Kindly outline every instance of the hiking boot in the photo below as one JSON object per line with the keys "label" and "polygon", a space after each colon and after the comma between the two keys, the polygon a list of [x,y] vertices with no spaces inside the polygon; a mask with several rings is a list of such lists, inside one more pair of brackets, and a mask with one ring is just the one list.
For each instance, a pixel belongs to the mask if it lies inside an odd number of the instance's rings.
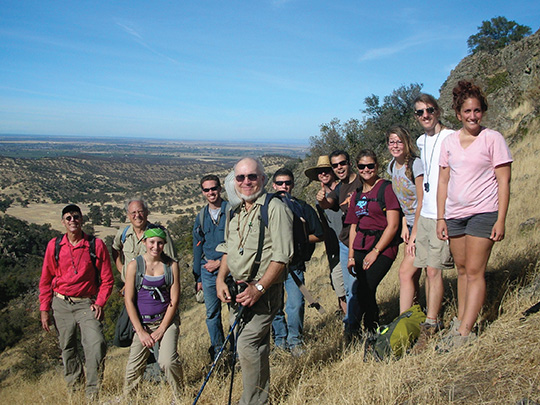
{"label": "hiking boot", "polygon": [[442,326],[441,321],[434,324],[430,324],[423,322],[425,323],[420,324],[420,334],[418,339],[411,351],[411,354],[416,355],[422,353],[426,348],[430,340],[441,330]]}
{"label": "hiking boot", "polygon": [[451,351],[460,347],[464,347],[469,345],[473,343],[477,338],[476,333],[470,332],[468,336],[463,336],[456,331],[450,331],[450,333],[444,337],[440,341],[435,348],[438,353],[447,353]]}

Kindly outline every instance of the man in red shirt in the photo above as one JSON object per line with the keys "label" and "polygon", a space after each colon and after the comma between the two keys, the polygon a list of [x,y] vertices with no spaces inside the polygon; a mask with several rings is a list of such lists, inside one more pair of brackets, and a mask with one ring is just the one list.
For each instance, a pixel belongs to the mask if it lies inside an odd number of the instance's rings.
{"label": "man in red shirt", "polygon": [[[67,231],[57,243],[57,238],[53,238],[48,244],[45,255],[40,282],[40,304],[41,322],[43,329],[49,332],[51,323],[50,312],[52,308],[64,365],[64,376],[69,388],[73,393],[83,383],[84,373],[77,347],[77,325],[79,326],[86,365],[86,395],[88,399],[96,399],[99,391],[107,345],[102,330],[103,308],[112,291],[114,281],[108,251],[103,241],[85,234],[82,230],[82,212],[78,206],[71,204],[62,209],[62,223]],[[95,258],[90,257],[95,253]]]}

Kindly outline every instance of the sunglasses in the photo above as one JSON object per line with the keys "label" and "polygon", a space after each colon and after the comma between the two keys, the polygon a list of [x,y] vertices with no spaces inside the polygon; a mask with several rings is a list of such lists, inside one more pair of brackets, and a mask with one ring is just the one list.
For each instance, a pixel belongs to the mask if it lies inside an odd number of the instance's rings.
{"label": "sunglasses", "polygon": [[129,212],[129,215],[132,217],[136,217],[137,215],[142,216],[146,213],[145,212],[144,210],[136,210],[138,211],[133,211]]}
{"label": "sunglasses", "polygon": [[350,163],[346,160],[344,160],[342,161],[337,163],[333,163],[331,164],[332,168],[336,168],[340,166],[346,166]]}
{"label": "sunglasses", "polygon": [[72,215],[74,216],[69,215],[64,218],[65,220],[65,221],[69,222],[73,220],[73,221],[77,221],[81,218],[80,215],[76,214]]}
{"label": "sunglasses", "polygon": [[365,170],[363,169],[367,168],[371,170],[375,168],[376,164],[374,163],[370,163],[368,164],[358,164],[357,166],[359,170]]}
{"label": "sunglasses", "polygon": [[331,173],[331,169],[329,168],[320,168],[316,170],[316,174],[318,175],[323,174],[329,174]]}
{"label": "sunglasses", "polygon": [[418,109],[414,111],[415,115],[419,116],[420,117],[424,115],[424,111],[431,115],[435,113],[436,109],[433,107],[429,107],[425,109]]}
{"label": "sunglasses", "polygon": [[255,173],[250,173],[252,174],[244,175],[245,174],[236,175],[235,178],[238,183],[243,183],[246,178],[250,181],[256,181],[259,177],[259,175]]}
{"label": "sunglasses", "polygon": [[285,181],[274,181],[274,182],[277,186],[281,186],[285,184],[285,185],[290,186],[294,183],[293,182],[292,180],[287,180]]}
{"label": "sunglasses", "polygon": [[202,188],[202,191],[206,193],[210,192],[211,191],[216,191],[220,188],[217,186],[213,186],[215,187],[206,188]]}

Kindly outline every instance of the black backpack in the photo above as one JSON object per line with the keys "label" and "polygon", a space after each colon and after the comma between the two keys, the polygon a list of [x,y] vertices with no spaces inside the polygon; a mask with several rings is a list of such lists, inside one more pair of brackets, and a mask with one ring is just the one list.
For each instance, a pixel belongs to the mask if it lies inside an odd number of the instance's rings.
{"label": "black backpack", "polygon": [[[364,200],[369,201],[377,201],[382,211],[386,214],[386,208],[385,193],[386,187],[392,184],[390,180],[382,179],[382,183],[378,191],[376,199],[370,198]],[[404,241],[401,237],[402,225],[402,220],[403,212],[399,208],[400,216],[398,229],[394,237],[388,246],[395,246],[400,244]],[[356,230],[361,232],[365,235],[375,235],[376,238],[373,246],[375,246],[385,230],[370,230],[360,229],[358,223]],[[356,192],[355,205],[361,200],[360,196],[362,192],[362,188],[357,188]]]}
{"label": "black backpack", "polygon": [[294,253],[289,265],[295,265],[310,260],[315,249],[315,243],[309,243],[309,225],[307,221],[305,209],[305,202],[301,202],[293,197],[288,193],[280,190],[279,192],[267,194],[265,202],[261,209],[261,219],[266,226],[268,226],[268,203],[274,198],[278,198],[287,205],[287,207],[293,212],[293,233]]}
{"label": "black backpack", "polygon": [[[280,199],[293,212],[293,233],[294,253],[289,265],[295,265],[310,260],[315,249],[315,244],[309,242],[309,226],[306,217],[304,203],[299,201],[286,192],[282,191],[274,193],[267,193],[264,203],[261,208],[261,222],[268,228],[268,210],[269,202],[274,198]],[[230,218],[231,220],[236,211],[231,211]]]}

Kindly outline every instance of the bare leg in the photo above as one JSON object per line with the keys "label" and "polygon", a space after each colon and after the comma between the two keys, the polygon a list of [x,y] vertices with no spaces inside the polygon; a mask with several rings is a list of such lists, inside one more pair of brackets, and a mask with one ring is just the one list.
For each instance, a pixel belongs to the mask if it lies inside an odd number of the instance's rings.
{"label": "bare leg", "polygon": [[465,235],[450,238],[450,248],[458,273],[457,283],[458,297],[458,314],[457,318],[461,321],[464,315],[466,298],[467,284],[467,278],[465,266],[466,264],[466,239]]}
{"label": "bare leg", "polygon": [[419,281],[421,270],[413,265],[414,258],[406,254],[399,268],[400,290],[400,313],[402,313],[408,309],[417,302],[417,298],[419,287]]}
{"label": "bare leg", "polygon": [[465,237],[466,251],[465,249],[466,260],[465,265],[467,281],[467,285],[465,305],[463,317],[461,325],[458,331],[462,336],[468,336],[476,320],[484,302],[486,289],[485,276],[485,272],[487,264],[494,242],[489,239],[468,235]]}
{"label": "bare leg", "polygon": [[427,277],[428,283],[426,283],[427,309],[427,317],[433,319],[437,319],[441,308],[444,291],[443,281],[442,276],[442,270],[427,266]]}

